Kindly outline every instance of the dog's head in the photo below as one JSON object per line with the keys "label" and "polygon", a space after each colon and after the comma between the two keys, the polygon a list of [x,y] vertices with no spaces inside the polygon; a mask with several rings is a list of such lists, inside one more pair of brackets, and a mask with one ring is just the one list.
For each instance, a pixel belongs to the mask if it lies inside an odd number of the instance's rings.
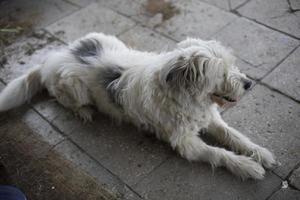
{"label": "dog's head", "polygon": [[238,68],[234,64],[234,58],[229,50],[224,47],[219,43],[215,41],[204,41],[196,39],[188,39],[186,43],[185,42],[179,43],[179,47],[183,48],[179,52],[175,60],[173,59],[161,70],[161,81],[171,90],[178,94],[178,92],[188,96],[199,100],[207,97],[221,106],[225,104],[235,103],[244,93],[246,90],[250,89],[252,82],[247,78],[245,74],[241,73]]}

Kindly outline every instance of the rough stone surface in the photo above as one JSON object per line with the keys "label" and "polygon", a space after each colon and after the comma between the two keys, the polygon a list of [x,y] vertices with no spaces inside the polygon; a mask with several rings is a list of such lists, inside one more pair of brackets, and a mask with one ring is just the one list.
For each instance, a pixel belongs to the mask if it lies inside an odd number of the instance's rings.
{"label": "rough stone surface", "polygon": [[144,27],[138,26],[137,26],[132,29],[122,34],[121,34],[119,38],[126,44],[129,46],[139,50],[161,52],[173,49],[176,45],[175,42],[169,39],[165,38],[154,32]]}
{"label": "rough stone surface", "polygon": [[295,169],[289,178],[290,184],[297,188],[299,191],[300,189],[300,167],[299,167]]}
{"label": "rough stone surface", "polygon": [[[258,0],[252,0],[244,6],[237,10],[242,15],[260,22],[274,28],[292,35],[300,39],[300,18],[299,5],[299,1],[281,0],[266,0],[262,1]],[[288,2],[291,2],[290,6]],[[298,11],[294,10],[298,9]]]}
{"label": "rough stone surface", "polygon": [[252,139],[256,143],[266,147],[274,153],[281,165],[275,169],[275,173],[285,178],[288,174],[299,161],[300,155],[300,141],[299,134],[300,124],[295,122],[299,121],[300,115],[300,108],[298,104],[286,97],[270,90],[265,87],[260,85],[256,85],[253,90],[246,95],[238,105],[225,112],[224,117],[225,121],[230,125]]}
{"label": "rough stone surface", "polygon": [[98,0],[68,0],[69,4],[70,3],[75,5],[73,6],[84,7]]}
{"label": "rough stone surface", "polygon": [[20,113],[10,113],[6,115],[7,122],[0,119],[0,130],[1,136],[0,145],[1,185],[6,184],[15,186],[25,193],[27,199],[36,200],[42,199],[47,200],[57,199],[72,200],[76,199],[81,200],[91,199],[112,200],[117,198],[107,191],[92,178],[76,167],[69,161],[60,154],[55,153],[49,150],[54,147],[48,143],[41,140],[39,136],[34,133],[26,124],[22,122]]}
{"label": "rough stone surface", "polygon": [[134,22],[108,9],[106,9],[98,3],[93,3],[85,8],[63,19],[58,21],[50,26],[46,28],[52,33],[66,42],[70,42],[91,32],[103,32],[109,34],[117,35],[129,29],[134,26]]}
{"label": "rough stone surface", "polygon": [[144,18],[146,13],[145,12],[144,6],[146,2],[146,0],[116,0],[112,1],[102,0],[98,0],[98,1],[101,5],[109,8],[116,11],[117,12],[122,14],[122,15],[126,16],[139,20],[140,17]]}
{"label": "rough stone surface", "polygon": [[282,63],[271,73],[262,81],[273,87],[294,98],[300,101],[300,72],[299,68],[300,62],[300,48],[299,48],[294,52]]}
{"label": "rough stone surface", "polygon": [[242,182],[239,178],[235,177],[224,169],[218,168],[212,171],[210,165],[201,163],[190,163],[187,161],[177,157],[169,160],[162,165],[153,173],[139,183],[134,188],[146,199],[158,200],[165,199],[182,200],[180,199],[190,200],[199,199],[204,200],[215,199],[213,200],[234,199],[264,199],[280,185],[280,179],[275,175],[269,172],[263,181],[256,181],[250,180]]}
{"label": "rough stone surface", "polygon": [[[77,10],[78,10],[78,7],[71,4],[66,1],[58,0],[35,0],[27,1],[25,5],[22,0],[10,0],[6,1],[1,1],[0,4],[1,9],[0,16],[1,20],[0,21],[5,20],[2,22],[10,24],[11,22],[15,23],[10,25],[18,25],[22,28],[41,28],[46,26],[64,17]],[[12,26],[11,28],[17,28]]]}
{"label": "rough stone surface", "polygon": [[271,30],[265,27],[245,19],[240,18],[229,25],[218,33],[215,37],[216,39],[221,41],[225,45],[231,47],[237,56],[242,59],[246,61],[252,65],[254,69],[246,72],[250,75],[255,78],[260,78],[267,74],[273,68],[295,48],[299,45],[299,41],[298,41],[280,33]]}
{"label": "rough stone surface", "polygon": [[285,188],[287,189],[281,189],[274,194],[268,199],[270,200],[296,200],[300,199],[300,191],[294,190],[290,188]]}
{"label": "rough stone surface", "polygon": [[61,134],[54,130],[52,126],[39,116],[36,112],[31,109],[24,113],[24,114],[22,117],[22,119],[26,124],[33,132],[39,135],[42,139],[44,141],[50,144],[51,145],[55,145],[62,141],[64,138]]}
{"label": "rough stone surface", "polygon": [[237,18],[233,14],[225,12],[224,11],[205,3],[199,1],[193,0],[189,0],[185,1],[179,1],[173,4],[180,12],[171,18],[165,21],[159,25],[156,29],[161,32],[165,34],[170,36],[176,40],[179,41],[186,38],[187,36],[192,37],[197,37],[205,39],[210,39],[216,33],[227,25],[231,22]]}
{"label": "rough stone surface", "polygon": [[130,185],[134,184],[146,175],[167,158],[170,153],[170,150],[168,146],[158,141],[152,136],[147,137],[146,133],[139,131],[131,125],[117,125],[108,117],[100,114],[96,115],[93,123],[83,124],[80,120],[75,118],[70,112],[66,111],[61,113],[53,120],[53,124],[57,126],[62,131],[68,135],[73,141],[107,168],[117,175],[126,183]]}
{"label": "rough stone surface", "polygon": [[74,164],[82,169],[87,173],[98,181],[98,182],[104,186],[110,191],[115,194],[118,198],[123,199],[134,200],[141,199],[137,195],[130,190],[125,184],[121,183],[118,177],[114,176],[106,169],[83,152],[76,146],[68,140],[67,140],[54,147],[53,151],[58,153],[64,156]]}
{"label": "rough stone surface", "polygon": [[218,7],[229,11],[232,10],[245,3],[248,0],[201,0],[212,5],[214,5]]}

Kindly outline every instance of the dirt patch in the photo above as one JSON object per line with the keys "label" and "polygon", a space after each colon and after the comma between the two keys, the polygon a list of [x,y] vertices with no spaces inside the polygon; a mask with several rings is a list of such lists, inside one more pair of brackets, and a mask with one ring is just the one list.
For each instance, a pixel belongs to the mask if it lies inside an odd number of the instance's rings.
{"label": "dirt patch", "polygon": [[1,18],[0,21],[0,46],[7,46],[14,42],[18,37],[31,31],[32,29],[33,22],[31,20],[27,20],[21,21],[17,19],[12,16],[6,16],[8,17]]}
{"label": "dirt patch", "polygon": [[[9,113],[4,116],[6,117],[0,115],[0,131],[1,135],[0,142],[0,184],[9,184],[15,186],[25,193],[27,199],[34,200],[54,200],[58,199],[67,200],[87,200],[91,199],[96,200],[111,200],[116,199],[115,195],[106,190],[91,177],[86,174],[70,162],[59,155],[55,151],[51,150],[51,146],[40,140],[36,134],[32,132],[32,130],[17,117]],[[4,181],[3,177],[6,177]]]}
{"label": "dirt patch", "polygon": [[33,54],[36,51],[43,48],[47,45],[55,41],[57,41],[57,39],[51,35],[46,32],[42,30],[38,31],[36,31],[32,33],[29,37],[33,38],[34,39],[33,42],[29,42],[23,47],[24,49],[25,55],[29,56]]}
{"label": "dirt patch", "polygon": [[173,17],[175,15],[180,13],[179,9],[175,7],[172,3],[165,0],[148,0],[145,6],[146,11],[152,15],[154,16],[155,15],[160,13],[162,16],[163,21],[165,21]]}

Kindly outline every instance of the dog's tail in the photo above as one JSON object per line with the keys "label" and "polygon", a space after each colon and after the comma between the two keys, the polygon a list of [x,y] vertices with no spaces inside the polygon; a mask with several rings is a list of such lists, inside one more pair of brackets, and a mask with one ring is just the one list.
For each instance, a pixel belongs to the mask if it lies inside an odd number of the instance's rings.
{"label": "dog's tail", "polygon": [[14,80],[8,84],[0,94],[0,112],[8,110],[18,106],[30,100],[34,94],[36,94],[42,87],[40,71],[40,67],[37,67],[30,71],[26,74]]}

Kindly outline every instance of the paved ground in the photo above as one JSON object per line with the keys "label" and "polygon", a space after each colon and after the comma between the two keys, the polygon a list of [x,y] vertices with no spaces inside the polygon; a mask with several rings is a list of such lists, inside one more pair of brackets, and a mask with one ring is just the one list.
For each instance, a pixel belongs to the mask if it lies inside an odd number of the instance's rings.
{"label": "paved ground", "polygon": [[[166,145],[128,125],[116,126],[107,118],[99,114],[93,123],[84,125],[70,113],[44,94],[38,95],[31,104],[6,114],[0,124],[1,137],[0,142],[1,162],[8,163],[13,172],[13,160],[23,156],[22,148],[33,149],[30,158],[35,160],[33,166],[40,166],[41,159],[45,159],[45,155],[59,155],[59,159],[51,160],[51,156],[47,156],[48,167],[60,169],[56,172],[61,178],[51,179],[50,184],[66,185],[66,193],[71,193],[72,184],[79,184],[82,190],[90,194],[87,199],[99,199],[112,196],[121,199],[216,199],[300,199],[300,46],[300,4],[298,0],[177,0],[167,3],[157,0],[97,0],[26,0],[0,1],[0,39],[1,43],[0,74],[2,86],[45,58],[49,50],[63,47],[66,43],[92,31],[98,31],[116,35],[129,45],[140,49],[161,51],[174,47],[175,43],[188,36],[200,37],[206,39],[217,39],[233,49],[237,57],[237,62],[243,71],[257,83],[252,90],[244,96],[238,106],[225,111],[223,115],[228,122],[258,143],[270,149],[274,152],[281,164],[278,168],[268,172],[265,179],[261,181],[248,180],[243,182],[223,169],[217,169],[213,172],[208,164],[200,163],[190,163],[182,159]],[[49,185],[41,181],[36,181],[42,189],[40,195],[45,195],[43,199],[55,198],[46,190]],[[84,174],[82,180],[87,176],[92,179],[91,189],[78,180],[76,174]],[[13,139],[12,134],[18,134],[27,128],[30,133]],[[63,173],[69,165],[76,166],[74,173]],[[38,172],[38,179],[46,179],[51,175]],[[22,189],[28,192],[28,185],[20,183]],[[26,161],[16,166],[23,170]],[[3,32],[3,28],[8,28],[11,32]],[[15,146],[20,147],[13,150],[8,147]],[[36,187],[34,180],[31,187]]]}

